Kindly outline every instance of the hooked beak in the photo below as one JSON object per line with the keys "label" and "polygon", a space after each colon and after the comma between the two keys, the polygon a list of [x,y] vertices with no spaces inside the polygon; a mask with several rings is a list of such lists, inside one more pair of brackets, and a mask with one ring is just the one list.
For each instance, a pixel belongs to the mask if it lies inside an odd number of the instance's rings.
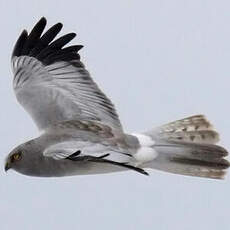
{"label": "hooked beak", "polygon": [[10,169],[10,165],[9,162],[6,162],[5,167],[5,172],[6,172]]}

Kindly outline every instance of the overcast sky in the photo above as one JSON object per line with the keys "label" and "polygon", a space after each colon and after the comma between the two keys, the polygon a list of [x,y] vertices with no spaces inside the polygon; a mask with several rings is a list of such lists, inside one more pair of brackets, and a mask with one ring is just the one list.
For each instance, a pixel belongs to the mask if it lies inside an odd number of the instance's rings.
{"label": "overcast sky", "polygon": [[201,0],[185,1],[174,0],[144,1],[135,0],[97,1],[88,0],[80,1],[76,0],[68,1],[46,0],[32,1],[0,0],[0,26],[1,30],[0,57],[0,97],[1,108],[0,117],[1,125],[0,134],[1,138],[0,173],[0,230],[22,229],[27,230],[99,229],[104,230],[130,229],[185,230],[206,230],[230,230],[230,176],[223,181],[219,181],[187,177],[152,171],[151,176],[146,177],[133,172],[125,172],[113,174],[89,176],[80,176],[50,179],[27,177],[12,171],[7,174],[3,171],[4,160],[8,153],[17,145],[38,135],[38,132],[30,117],[16,101],[12,88],[12,76],[10,66],[10,58],[13,45],[22,29],[30,29],[43,16],[47,17],[49,26],[60,21],[64,24],[63,33],[74,31],[78,35],[73,43],[85,45],[81,53],[82,59],[95,80],[115,104],[126,132],[146,130],[161,124],[195,114],[205,114],[221,134],[221,144],[230,150],[230,89],[230,1]]}

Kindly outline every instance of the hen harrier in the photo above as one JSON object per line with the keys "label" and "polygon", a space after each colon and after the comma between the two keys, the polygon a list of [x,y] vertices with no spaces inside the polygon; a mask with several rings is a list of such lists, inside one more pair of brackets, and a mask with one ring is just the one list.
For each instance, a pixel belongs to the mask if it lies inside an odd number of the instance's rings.
{"label": "hen harrier", "polygon": [[76,45],[64,47],[75,37],[75,33],[69,33],[55,40],[62,27],[62,23],[57,23],[44,33],[46,18],[41,18],[28,35],[25,29],[17,40],[12,56],[12,66],[14,75],[13,86],[17,99],[20,103],[31,116],[42,133],[39,137],[20,145],[9,154],[6,160],[5,170],[12,169],[29,176],[54,177],[91,174],[108,173],[126,170],[132,170],[147,175],[146,169],[156,169],[171,173],[194,176],[221,179],[230,163],[224,158],[229,153],[223,148],[214,144],[218,141],[218,134],[204,116],[198,115],[179,120],[153,129],[144,133],[132,134],[125,133],[112,103],[98,87],[80,60],[79,51],[83,46]]}

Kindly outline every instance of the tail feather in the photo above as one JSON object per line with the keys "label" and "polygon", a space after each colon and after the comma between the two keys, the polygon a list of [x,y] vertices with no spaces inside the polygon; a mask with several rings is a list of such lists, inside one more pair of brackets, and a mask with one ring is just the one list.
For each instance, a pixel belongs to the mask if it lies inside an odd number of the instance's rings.
{"label": "tail feather", "polygon": [[157,154],[155,158],[151,161],[143,163],[143,167],[150,168],[172,173],[193,176],[219,179],[223,179],[227,169],[230,165],[230,164],[225,158],[229,153],[222,147],[214,144],[219,140],[218,132],[214,131],[213,126],[209,123],[205,117],[201,115],[197,115],[167,124],[145,133],[149,137],[154,141],[154,145],[151,146]]}
{"label": "tail feather", "polygon": [[171,173],[176,174],[191,176],[198,177],[202,177],[214,179],[223,179],[226,174],[226,170],[229,166],[229,163],[227,162],[212,164],[207,164],[207,162],[199,161],[191,159],[187,159],[177,158],[176,159],[172,157],[170,158],[164,158],[166,157],[162,155],[160,156],[159,156],[153,161],[145,164],[144,167],[149,168]]}
{"label": "tail feather", "polygon": [[171,156],[172,154],[177,156],[179,157],[183,157],[201,160],[209,160],[226,157],[228,154],[227,150],[220,146],[211,144],[190,143],[186,142],[173,142],[171,141],[169,142],[166,141],[162,143],[157,143],[152,147],[159,153],[163,153],[163,154]]}
{"label": "tail feather", "polygon": [[188,117],[184,119],[178,120],[159,127],[146,133],[146,134],[151,136],[155,139],[164,139],[168,140],[177,141],[203,143],[216,144],[219,140],[219,135],[214,129],[211,123],[202,115],[196,115],[194,116]]}
{"label": "tail feather", "polygon": [[153,147],[158,153],[157,157],[153,161],[146,163],[144,167],[148,167],[150,168],[177,174],[187,175],[192,176],[212,178],[219,179],[223,179],[227,169],[230,165],[228,161],[224,157],[228,154],[226,150],[220,146],[209,144],[203,144],[189,143],[183,142],[179,143],[165,142],[164,144],[158,145],[157,144]]}

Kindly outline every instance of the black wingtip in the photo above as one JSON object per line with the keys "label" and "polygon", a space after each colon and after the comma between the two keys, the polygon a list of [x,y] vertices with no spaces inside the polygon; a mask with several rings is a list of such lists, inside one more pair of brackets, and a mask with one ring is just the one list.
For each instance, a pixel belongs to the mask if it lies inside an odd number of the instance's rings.
{"label": "black wingtip", "polygon": [[147,176],[149,176],[149,173],[142,169],[141,173]]}
{"label": "black wingtip", "polygon": [[82,153],[79,150],[74,153],[66,158],[67,159],[73,161],[88,161],[101,163],[105,163],[115,165],[129,169],[133,170],[144,175],[149,176],[149,175],[144,169],[137,167],[136,167],[125,162],[118,162],[107,159],[105,158],[111,155],[109,153],[101,155],[102,156],[96,156],[86,155],[78,156]]}
{"label": "black wingtip", "polygon": [[73,39],[76,37],[76,33],[69,33],[59,38],[52,43],[50,44],[49,48],[54,49],[59,49],[66,45],[68,43]]}
{"label": "black wingtip", "polygon": [[77,53],[83,46],[77,45],[79,46],[72,46],[64,48],[63,47],[76,37],[76,33],[69,33],[55,40],[55,38],[61,30],[64,25],[60,22],[54,25],[43,34],[47,21],[45,17],[42,17],[35,25],[31,31],[29,35],[27,33],[25,29],[20,36],[17,41],[13,52],[11,57],[25,55],[37,58],[40,61],[44,64],[51,64],[58,61],[64,61],[79,60],[81,56]]}
{"label": "black wingtip", "polygon": [[27,40],[26,41],[23,46],[23,48],[21,52],[21,55],[28,55],[28,54],[32,48],[33,49],[36,45],[37,43],[40,38],[40,37],[44,30],[47,23],[46,19],[44,17],[40,19],[35,25],[28,36]]}
{"label": "black wingtip", "polygon": [[44,16],[42,17],[41,18],[39,21],[47,22],[47,20]]}
{"label": "black wingtip", "polygon": [[26,42],[28,35],[27,31],[25,30],[23,30],[18,39],[16,42],[16,43],[13,50],[12,57],[17,56],[17,57],[21,55],[21,51],[22,51],[25,41]]}
{"label": "black wingtip", "polygon": [[45,27],[47,23],[47,19],[45,17],[41,17],[40,19],[35,25],[33,29],[36,27],[42,27],[40,26]]}
{"label": "black wingtip", "polygon": [[148,171],[147,173],[144,169],[130,165],[125,164],[125,168],[126,167],[140,173],[144,175],[149,176]]}

